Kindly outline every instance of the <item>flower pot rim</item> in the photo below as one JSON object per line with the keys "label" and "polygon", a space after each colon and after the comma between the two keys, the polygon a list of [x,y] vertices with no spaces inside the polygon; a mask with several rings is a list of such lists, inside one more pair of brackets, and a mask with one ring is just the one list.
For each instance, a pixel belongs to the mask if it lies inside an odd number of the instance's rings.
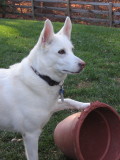
{"label": "flower pot rim", "polygon": [[[76,150],[75,150],[77,157],[76,156],[77,160],[84,160],[84,158],[81,151],[81,147],[79,143],[78,138],[80,134],[80,132],[79,132],[84,122],[84,121],[89,114],[93,111],[95,111],[95,109],[104,108],[108,109],[110,111],[116,115],[119,120],[120,120],[120,116],[119,115],[112,107],[107,104],[106,104],[98,101],[92,102],[89,107],[84,110],[84,111],[76,113],[77,114],[79,114],[79,118],[78,116],[79,122],[78,120],[75,126],[73,131],[73,135],[76,135],[74,139],[73,145],[76,146]],[[101,159],[102,160],[105,155],[106,154],[109,147],[110,141],[110,133],[108,133],[108,144],[106,149]],[[118,160],[119,157],[120,157],[120,153],[118,156],[118,158],[114,159],[117,160]],[[100,114],[99,111],[98,114]],[[99,115],[102,116],[102,115],[103,114]],[[105,118],[104,120],[106,121]],[[107,126],[107,121],[106,124]]]}

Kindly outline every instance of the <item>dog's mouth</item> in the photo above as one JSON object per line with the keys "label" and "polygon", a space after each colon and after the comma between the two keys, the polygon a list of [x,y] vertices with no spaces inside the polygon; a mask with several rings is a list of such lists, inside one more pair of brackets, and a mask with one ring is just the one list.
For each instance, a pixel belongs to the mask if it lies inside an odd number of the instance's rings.
{"label": "dog's mouth", "polygon": [[81,69],[76,72],[74,72],[67,70],[63,70],[64,73],[69,74],[78,74],[83,70]]}

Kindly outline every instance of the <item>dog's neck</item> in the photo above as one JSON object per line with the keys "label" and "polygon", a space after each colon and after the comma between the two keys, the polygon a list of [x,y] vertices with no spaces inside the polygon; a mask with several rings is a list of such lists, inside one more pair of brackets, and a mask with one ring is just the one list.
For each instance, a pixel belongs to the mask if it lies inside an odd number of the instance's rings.
{"label": "dog's neck", "polygon": [[53,86],[60,85],[61,82],[58,82],[50,78],[49,76],[41,74],[34,68],[31,66],[31,68],[37,76],[38,76],[42,79],[47,83],[49,84],[47,85]]}

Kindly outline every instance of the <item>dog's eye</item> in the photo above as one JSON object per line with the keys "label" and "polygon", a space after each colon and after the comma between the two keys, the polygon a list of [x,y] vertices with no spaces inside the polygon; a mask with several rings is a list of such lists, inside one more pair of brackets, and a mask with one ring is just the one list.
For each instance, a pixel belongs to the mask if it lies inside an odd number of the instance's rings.
{"label": "dog's eye", "polygon": [[66,53],[64,49],[62,49],[57,52],[60,54],[65,54]]}

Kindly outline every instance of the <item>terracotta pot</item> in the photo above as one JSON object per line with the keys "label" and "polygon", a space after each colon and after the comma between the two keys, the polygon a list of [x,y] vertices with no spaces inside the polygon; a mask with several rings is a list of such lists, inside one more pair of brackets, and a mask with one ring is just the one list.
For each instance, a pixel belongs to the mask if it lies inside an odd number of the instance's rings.
{"label": "terracotta pot", "polygon": [[120,117],[116,111],[111,107],[106,104],[98,102],[93,102],[90,106],[82,112],[77,113],[70,116],[65,119],[59,123],[55,129],[54,133],[54,137],[55,143],[61,150],[64,154],[73,159],[78,160],[120,160]]}

